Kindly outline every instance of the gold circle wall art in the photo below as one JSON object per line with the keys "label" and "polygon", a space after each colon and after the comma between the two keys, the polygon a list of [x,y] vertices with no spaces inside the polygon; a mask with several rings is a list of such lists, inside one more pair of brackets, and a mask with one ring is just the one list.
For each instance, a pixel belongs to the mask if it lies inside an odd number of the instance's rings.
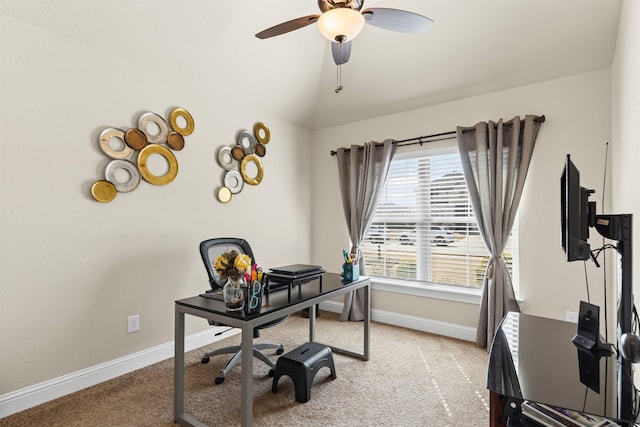
{"label": "gold circle wall art", "polygon": [[[183,136],[191,135],[193,131],[195,126],[193,118],[190,113],[186,110],[182,108],[176,108],[171,111],[170,116],[170,122],[172,129]],[[183,128],[178,121],[181,117],[184,120],[186,124]]]}
{"label": "gold circle wall art", "polygon": [[[104,203],[112,202],[119,193],[125,193],[130,192],[137,188],[142,179],[151,184],[161,186],[169,184],[176,178],[178,171],[178,162],[173,152],[182,150],[185,146],[185,136],[191,135],[196,127],[193,117],[186,109],[178,107],[170,110],[168,123],[161,115],[153,112],[143,112],[138,118],[137,127],[126,130],[116,127],[108,127],[101,131],[98,139],[99,147],[111,160],[106,166],[103,179],[96,180],[91,187],[91,194],[95,200]],[[149,169],[149,159],[153,156],[160,156],[168,165],[168,171],[163,174],[156,174]]]}
{"label": "gold circle wall art", "polygon": [[245,129],[239,130],[235,136],[235,144],[230,146],[222,146],[217,149],[216,156],[218,163],[224,170],[221,187],[217,189],[217,199],[222,203],[229,203],[233,197],[241,192],[245,188],[244,183],[254,186],[260,184],[264,176],[264,167],[261,159],[266,155],[266,144],[270,143],[271,137],[270,130],[265,123],[259,122],[253,125],[253,132]]}
{"label": "gold circle wall art", "polygon": [[[178,171],[178,165],[177,160],[171,151],[167,147],[156,144],[151,144],[142,149],[138,155],[137,161],[137,165],[141,175],[147,182],[156,185],[166,185],[173,181],[177,175]],[[168,164],[168,171],[162,175],[156,175],[149,169],[148,164],[149,156],[157,154],[164,158]]]}

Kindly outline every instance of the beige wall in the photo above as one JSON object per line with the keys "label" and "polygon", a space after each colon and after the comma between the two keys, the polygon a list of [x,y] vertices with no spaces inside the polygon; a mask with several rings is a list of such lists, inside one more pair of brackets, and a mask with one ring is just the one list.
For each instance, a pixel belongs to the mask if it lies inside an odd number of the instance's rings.
{"label": "beige wall", "polygon": [[640,169],[639,165],[640,153],[640,128],[638,124],[640,116],[640,50],[637,43],[640,38],[640,29],[637,24],[640,20],[640,1],[623,1],[616,49],[612,70],[612,159],[611,163],[612,199],[611,214],[633,214],[633,244],[635,245],[632,264],[634,272],[634,296],[638,296],[637,278],[640,271],[640,253],[637,246],[640,241],[640,227],[637,222],[640,215],[640,195],[638,191],[638,182],[640,182]]}
{"label": "beige wall", "polygon": [[[610,74],[608,69],[446,103],[313,132],[312,136],[313,178],[313,216],[312,251],[314,261],[333,271],[338,271],[341,263],[341,250],[349,244],[343,212],[333,206],[341,203],[336,161],[329,153],[336,148],[371,140],[381,141],[387,138],[402,139],[454,130],[457,125],[470,126],[479,121],[532,114],[545,114],[546,118],[539,135],[520,208],[520,294],[524,301],[523,310],[528,313],[561,319],[565,319],[565,311],[577,311],[580,299],[586,299],[582,263],[565,263],[560,243],[560,202],[559,181],[566,153],[570,153],[581,170],[583,182],[601,193],[604,145],[610,138]],[[395,295],[374,291],[372,308],[390,310],[399,306],[416,316],[475,327],[479,308],[474,304],[461,303],[404,295]],[[602,284],[601,272],[588,265],[593,301],[600,301]]]}
{"label": "beige wall", "polygon": [[[249,239],[259,260],[264,266],[310,260],[310,222],[309,131],[271,117],[268,112],[251,111],[250,105],[233,105],[232,101],[214,96],[224,82],[210,81],[206,87],[162,72],[162,68],[145,69],[2,15],[2,68],[1,165],[0,376],[0,395],[165,343],[173,341],[173,300],[202,292],[209,284],[197,250],[201,239],[231,235]],[[143,182],[133,193],[119,194],[112,203],[100,204],[90,197],[90,185],[102,176],[107,159],[97,145],[97,134],[105,127],[133,127],[141,111],[153,111],[165,116],[175,105],[188,109],[195,117],[196,131],[186,138],[186,147],[176,154],[180,168],[176,180],[163,188]],[[214,160],[217,147],[232,144],[236,132],[262,120],[270,127],[272,136],[264,162],[265,176],[259,187],[248,187],[230,203],[224,206],[215,199],[214,192],[221,183],[222,170]],[[140,314],[141,332],[127,335],[127,315]],[[209,328],[205,320],[189,319],[187,334]]]}

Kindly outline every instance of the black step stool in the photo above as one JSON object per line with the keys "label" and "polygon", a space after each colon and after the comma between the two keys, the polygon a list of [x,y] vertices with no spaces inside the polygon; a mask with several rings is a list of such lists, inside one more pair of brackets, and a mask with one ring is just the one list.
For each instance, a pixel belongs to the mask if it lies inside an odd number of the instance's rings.
{"label": "black step stool", "polygon": [[276,394],[278,381],[281,376],[286,375],[290,377],[294,383],[295,393],[295,400],[300,403],[307,403],[310,399],[310,391],[313,380],[319,369],[326,366],[330,368],[332,379],[337,379],[331,348],[327,346],[313,342],[308,342],[279,357],[276,363],[275,372],[273,377],[272,392]]}

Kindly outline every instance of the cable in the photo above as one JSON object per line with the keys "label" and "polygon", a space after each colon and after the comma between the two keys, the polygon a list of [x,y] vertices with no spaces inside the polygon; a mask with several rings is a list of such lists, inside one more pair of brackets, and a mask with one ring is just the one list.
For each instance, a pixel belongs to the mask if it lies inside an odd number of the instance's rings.
{"label": "cable", "polygon": [[592,251],[591,253],[594,260],[598,260],[597,259],[602,252],[603,254],[603,282],[604,304],[604,312],[605,338],[605,342],[609,342],[608,337],[608,314],[607,291],[607,284],[606,261],[606,249],[616,249],[617,251],[617,246],[612,244],[606,244],[603,236],[603,246],[599,248]]}
{"label": "cable", "polygon": [[[605,342],[608,342],[608,320],[607,277],[607,268],[606,251],[603,256],[603,282],[604,306]],[[608,153],[609,143],[607,142],[605,146],[605,154],[603,176],[602,196],[601,201],[601,206],[602,212],[604,215],[605,199],[606,183],[607,173]],[[605,238],[606,237],[602,236],[602,240],[603,248],[605,247]]]}
{"label": "cable", "polygon": [[584,270],[585,280],[587,295],[587,302],[590,303],[591,303],[590,298],[589,287],[587,271],[586,265],[587,265],[586,261],[587,260],[583,261]]}
{"label": "cable", "polygon": [[608,155],[608,151],[609,143],[607,142],[605,146],[605,158],[604,162],[603,181],[603,186],[601,202],[602,208],[602,213],[604,214],[605,193],[606,185],[606,175],[607,169]]}
{"label": "cable", "polygon": [[597,258],[602,252],[608,249],[618,249],[617,245],[611,244],[604,244],[602,247],[592,250],[592,253],[597,260]]}

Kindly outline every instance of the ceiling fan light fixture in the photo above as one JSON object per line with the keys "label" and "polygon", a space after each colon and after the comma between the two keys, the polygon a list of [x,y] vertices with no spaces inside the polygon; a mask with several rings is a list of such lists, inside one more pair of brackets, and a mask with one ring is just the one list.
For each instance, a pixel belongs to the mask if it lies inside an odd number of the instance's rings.
{"label": "ceiling fan light fixture", "polygon": [[332,42],[341,42],[353,40],[360,32],[364,26],[365,22],[364,16],[359,12],[353,9],[344,7],[328,10],[320,16],[317,22],[319,31],[328,39]]}

